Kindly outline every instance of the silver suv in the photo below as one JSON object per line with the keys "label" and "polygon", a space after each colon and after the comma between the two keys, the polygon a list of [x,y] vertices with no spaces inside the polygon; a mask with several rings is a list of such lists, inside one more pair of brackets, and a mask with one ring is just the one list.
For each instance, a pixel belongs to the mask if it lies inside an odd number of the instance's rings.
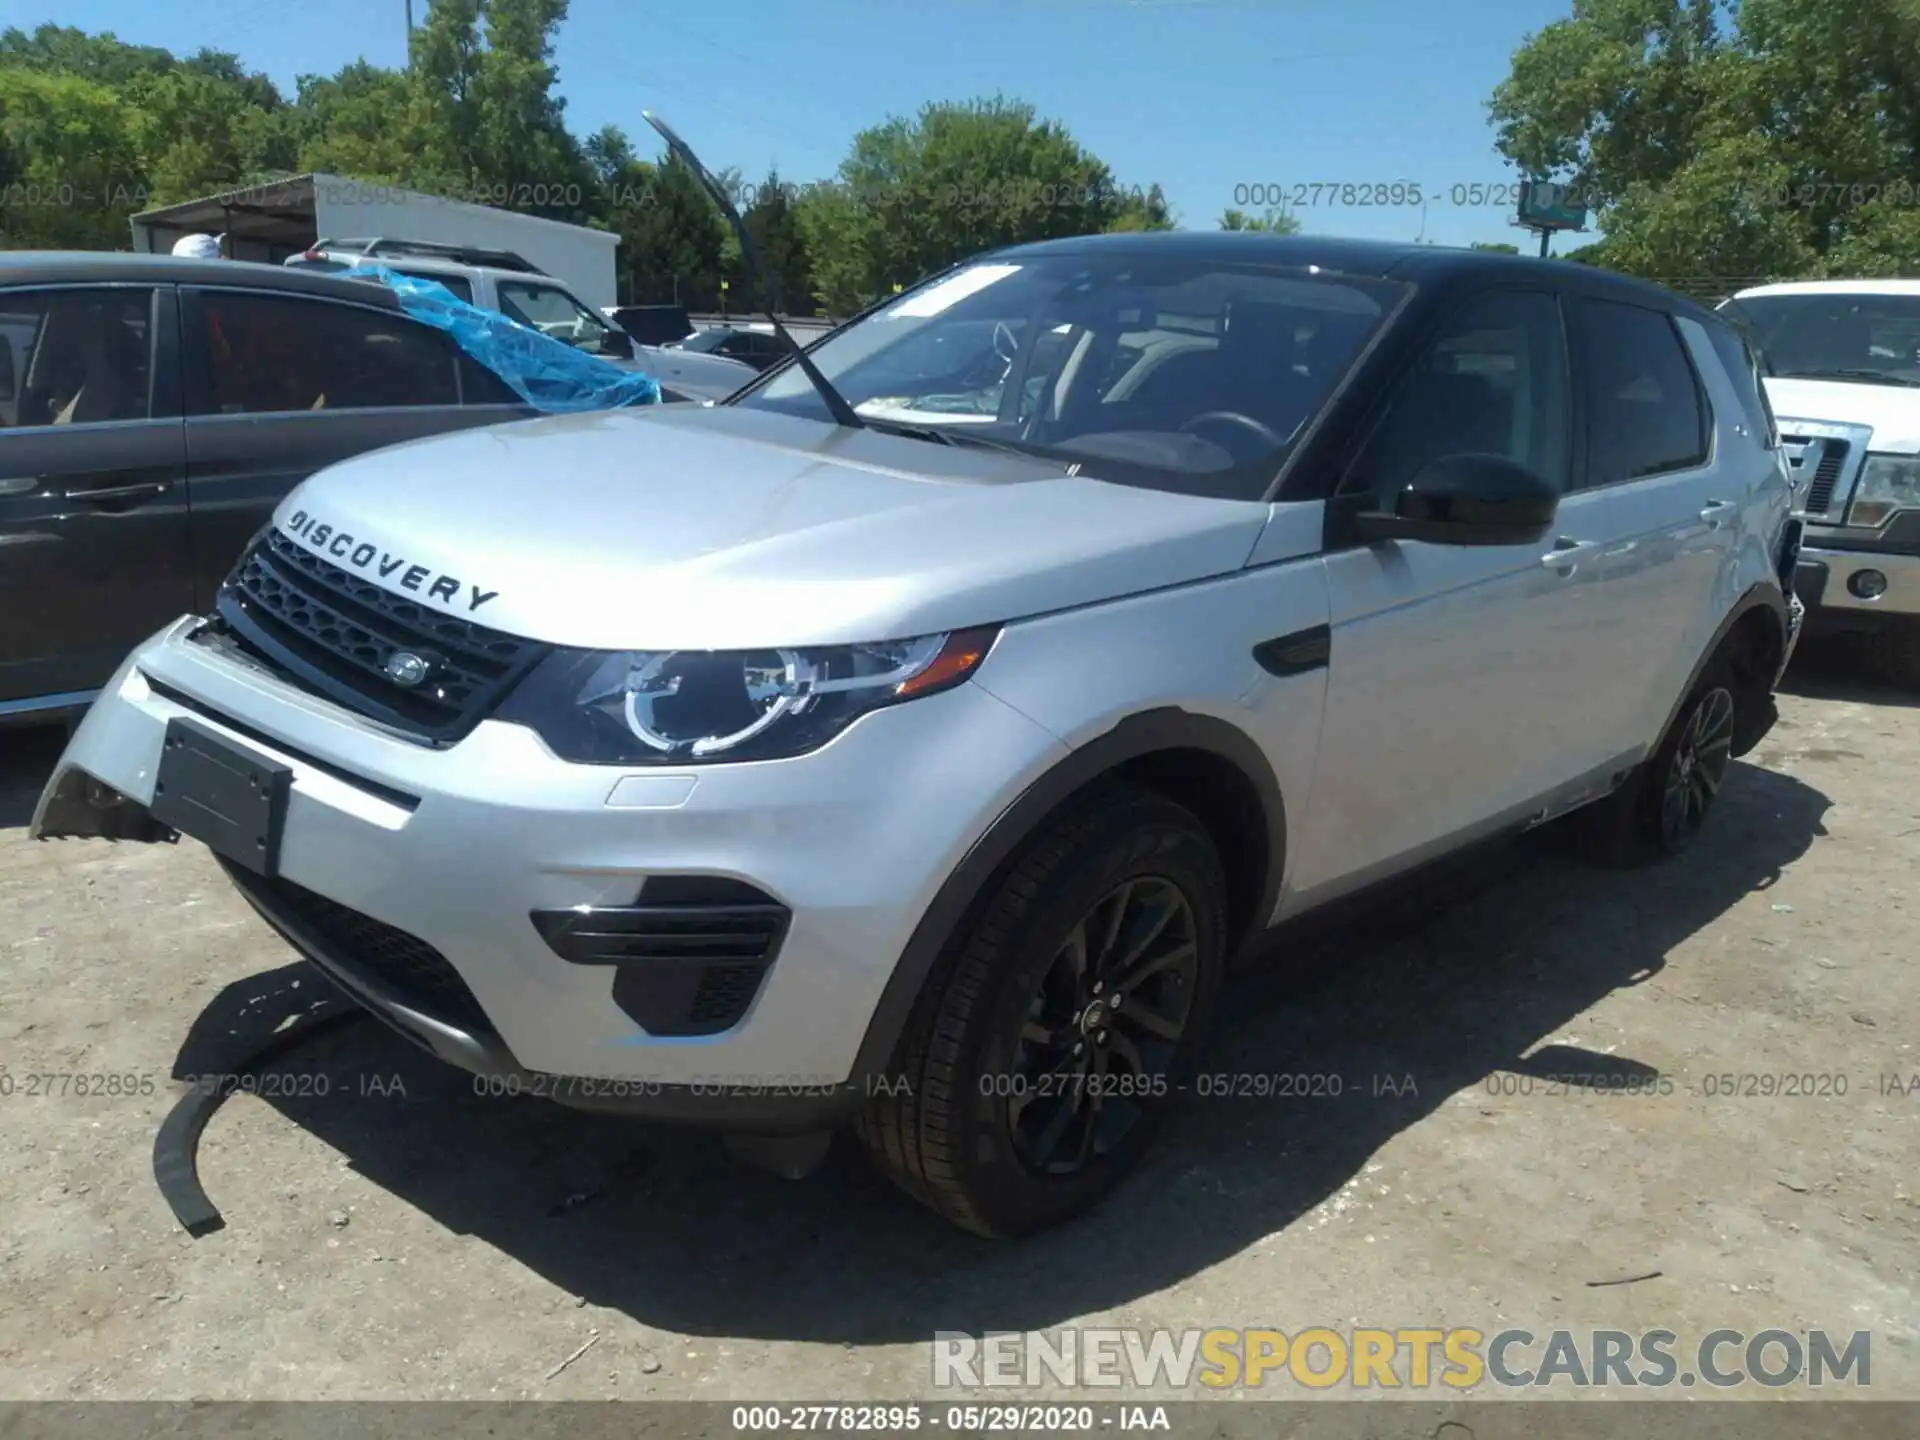
{"label": "silver suv", "polygon": [[1584,267],[1494,255],[1305,238],[1183,233],[1053,241],[984,256],[889,301],[727,404],[536,420],[401,447],[336,465],[293,493],[224,586],[215,613],[172,623],[128,658],[74,736],[39,805],[36,833],[204,840],[266,920],[363,1005],[487,1086],[733,1131],[741,1148],[798,1172],[848,1123],[906,1189],[965,1227],[1005,1236],[1061,1221],[1117,1184],[1188,1088],[1224,973],[1274,925],[1474,841],[1582,812],[1570,826],[1609,860],[1678,852],[1700,832],[1733,758],[1759,741],[1796,634],[1788,477],[1749,367],[1726,364],[1722,319],[1661,290]]}

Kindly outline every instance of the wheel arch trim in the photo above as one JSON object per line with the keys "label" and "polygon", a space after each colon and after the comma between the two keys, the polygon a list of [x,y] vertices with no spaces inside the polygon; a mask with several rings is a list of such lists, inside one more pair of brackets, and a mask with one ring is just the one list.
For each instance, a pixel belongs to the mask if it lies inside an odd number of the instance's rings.
{"label": "wheel arch trim", "polygon": [[[1777,586],[1760,580],[1747,588],[1722,619],[1711,639],[1694,663],[1684,685],[1672,703],[1661,728],[1656,734],[1649,755],[1664,741],[1705,671],[1724,651],[1730,637],[1749,615],[1762,611],[1770,612],[1785,634],[1790,624],[1789,608],[1784,594]],[[1768,675],[1769,688],[1774,677]]]}
{"label": "wheel arch trim", "polygon": [[1226,721],[1172,706],[1132,714],[1105,733],[1077,748],[1034,781],[996,817],[944,879],[910,936],[871,1016],[849,1080],[869,1087],[887,1075],[899,1039],[925,984],[934,973],[952,935],[1015,853],[1070,796],[1130,762],[1158,752],[1188,750],[1204,752],[1235,767],[1258,798],[1266,832],[1267,862],[1257,898],[1237,941],[1264,928],[1277,907],[1286,858],[1287,824],[1281,787],[1263,751],[1244,731]]}

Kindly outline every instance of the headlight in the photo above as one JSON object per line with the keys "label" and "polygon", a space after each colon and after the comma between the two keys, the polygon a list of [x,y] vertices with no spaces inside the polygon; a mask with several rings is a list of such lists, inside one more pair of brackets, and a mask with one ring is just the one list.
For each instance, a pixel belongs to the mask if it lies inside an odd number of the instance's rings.
{"label": "headlight", "polygon": [[959,685],[979,666],[998,632],[990,627],[903,640],[854,645],[725,651],[619,652],[560,650],[541,663],[509,696],[496,718],[533,728],[562,760],[594,764],[685,764],[776,759],[819,748],[867,712]]}
{"label": "headlight", "polygon": [[1903,508],[1920,508],[1920,457],[1876,454],[1869,454],[1853,496],[1847,515],[1848,525],[1878,527]]}

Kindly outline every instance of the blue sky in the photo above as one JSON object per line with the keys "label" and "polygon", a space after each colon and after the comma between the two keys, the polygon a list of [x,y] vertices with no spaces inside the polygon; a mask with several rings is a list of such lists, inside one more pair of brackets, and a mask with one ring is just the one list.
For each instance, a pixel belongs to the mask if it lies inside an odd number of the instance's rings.
{"label": "blue sky", "polygon": [[[665,114],[710,164],[760,178],[776,162],[785,180],[801,182],[830,175],[857,130],[930,101],[999,92],[1030,101],[1108,163],[1123,186],[1161,182],[1184,226],[1211,228],[1242,186],[1412,183],[1428,204],[1314,205],[1299,212],[1310,231],[1410,240],[1419,235],[1446,244],[1530,238],[1509,226],[1510,195],[1476,204],[1461,186],[1507,186],[1515,177],[1494,149],[1483,105],[1521,39],[1569,11],[1562,0],[1059,0],[702,0],[697,6],[624,0],[574,0],[556,51],[570,127],[583,134],[611,121],[643,143],[642,107]],[[45,18],[187,53],[204,44],[235,51],[291,92],[298,73],[328,73],[359,57],[391,66],[404,63],[405,0],[200,0],[63,0],[56,13],[29,0],[0,0],[0,25],[33,26]],[[430,0],[413,0],[418,20]]]}

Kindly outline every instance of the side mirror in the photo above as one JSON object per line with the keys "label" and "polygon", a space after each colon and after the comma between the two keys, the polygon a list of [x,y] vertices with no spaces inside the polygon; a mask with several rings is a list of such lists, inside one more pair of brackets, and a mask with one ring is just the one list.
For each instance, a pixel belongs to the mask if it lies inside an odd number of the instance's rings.
{"label": "side mirror", "polygon": [[1393,498],[1392,510],[1365,511],[1353,517],[1357,536],[1365,541],[1416,540],[1439,544],[1490,546],[1530,544],[1542,540],[1553,523],[1560,494],[1554,485],[1526,467],[1504,457],[1484,454],[1462,454],[1441,457],[1426,464]]}
{"label": "side mirror", "polygon": [[634,346],[631,336],[621,329],[609,328],[602,337],[599,349],[601,354],[606,357],[629,360],[634,358]]}

